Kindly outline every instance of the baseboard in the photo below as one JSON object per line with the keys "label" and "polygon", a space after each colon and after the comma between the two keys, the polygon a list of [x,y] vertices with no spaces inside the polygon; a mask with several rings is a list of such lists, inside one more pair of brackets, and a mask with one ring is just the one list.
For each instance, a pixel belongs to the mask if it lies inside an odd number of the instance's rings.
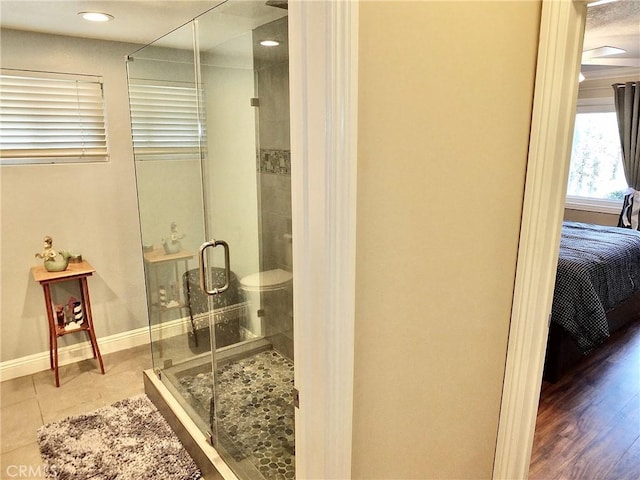
{"label": "baseboard", "polygon": [[[98,345],[102,355],[108,354],[142,345],[149,344],[151,335],[155,338],[165,338],[186,333],[189,328],[189,318],[182,318],[166,322],[161,325],[155,325],[150,328],[144,327],[104,337],[98,338]],[[39,353],[17,358],[0,363],[0,382],[50,369],[49,356],[49,350]],[[59,366],[65,365],[87,359],[93,358],[93,354],[89,340],[76,344],[58,348]]]}

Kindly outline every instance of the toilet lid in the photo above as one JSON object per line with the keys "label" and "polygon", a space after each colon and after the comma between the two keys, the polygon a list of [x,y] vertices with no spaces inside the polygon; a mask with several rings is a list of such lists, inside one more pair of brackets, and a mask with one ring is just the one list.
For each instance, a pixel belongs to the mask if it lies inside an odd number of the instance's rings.
{"label": "toilet lid", "polygon": [[251,274],[244,277],[240,280],[242,287],[247,290],[260,290],[260,291],[276,289],[285,285],[292,280],[292,273],[281,269],[272,270]]}

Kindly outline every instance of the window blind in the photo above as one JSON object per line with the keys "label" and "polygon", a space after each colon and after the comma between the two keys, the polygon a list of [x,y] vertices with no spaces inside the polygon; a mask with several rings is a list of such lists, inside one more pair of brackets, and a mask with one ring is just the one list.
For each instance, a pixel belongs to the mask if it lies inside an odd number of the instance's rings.
{"label": "window blind", "polygon": [[17,164],[103,161],[107,159],[107,150],[103,103],[102,82],[95,77],[68,76],[61,74],[36,74],[32,72],[19,73],[3,70],[0,74],[0,164]]}
{"label": "window blind", "polygon": [[132,82],[129,87],[133,142],[136,160],[155,160],[200,159],[200,144],[204,145],[204,131],[199,120],[197,89],[193,86],[142,83]]}

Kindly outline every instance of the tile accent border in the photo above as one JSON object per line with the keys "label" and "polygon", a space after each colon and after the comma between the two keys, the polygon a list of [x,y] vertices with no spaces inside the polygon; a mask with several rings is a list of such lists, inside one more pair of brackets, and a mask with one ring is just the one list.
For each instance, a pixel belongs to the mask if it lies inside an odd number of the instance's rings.
{"label": "tile accent border", "polygon": [[290,150],[270,149],[260,149],[257,156],[257,173],[266,173],[282,175],[291,175],[291,154]]}

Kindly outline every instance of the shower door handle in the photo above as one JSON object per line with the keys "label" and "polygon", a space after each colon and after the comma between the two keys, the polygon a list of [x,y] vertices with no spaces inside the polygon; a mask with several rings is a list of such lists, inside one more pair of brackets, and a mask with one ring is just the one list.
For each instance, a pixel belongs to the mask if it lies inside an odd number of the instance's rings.
{"label": "shower door handle", "polygon": [[[229,288],[230,280],[230,263],[229,246],[225,241],[219,240],[211,240],[213,241],[204,242],[199,249],[199,283],[202,291],[209,295],[216,295],[225,291]],[[206,261],[205,257],[207,248],[215,248],[219,246],[222,246],[224,250],[225,276],[225,282],[223,286],[219,287],[214,287],[213,289],[209,290],[206,284]]]}

